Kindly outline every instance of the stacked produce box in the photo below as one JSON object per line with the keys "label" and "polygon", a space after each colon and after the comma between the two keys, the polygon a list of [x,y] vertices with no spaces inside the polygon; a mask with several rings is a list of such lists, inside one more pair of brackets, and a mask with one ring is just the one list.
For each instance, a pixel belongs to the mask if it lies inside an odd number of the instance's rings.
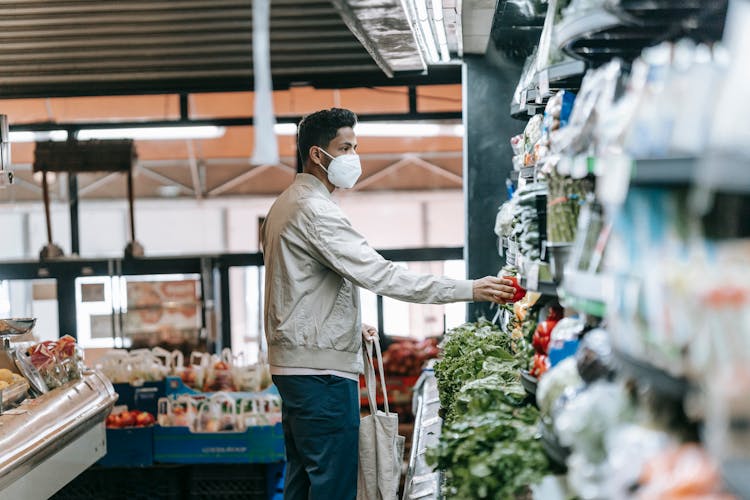
{"label": "stacked produce box", "polygon": [[114,466],[141,466],[155,463],[268,463],[284,461],[280,398],[271,383],[268,365],[262,362],[250,365],[226,348],[219,356],[194,351],[186,364],[180,351],[168,352],[160,348],[129,351],[112,351],[101,359],[100,365],[104,373],[112,380],[119,395],[118,405],[108,419],[108,452],[101,465]]}

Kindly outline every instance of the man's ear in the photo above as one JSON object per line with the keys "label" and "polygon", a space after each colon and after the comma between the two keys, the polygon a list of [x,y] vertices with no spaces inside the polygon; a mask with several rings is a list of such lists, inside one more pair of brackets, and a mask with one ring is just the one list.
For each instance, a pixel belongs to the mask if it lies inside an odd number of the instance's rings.
{"label": "man's ear", "polygon": [[309,159],[310,158],[313,162],[313,163],[317,165],[322,164],[322,155],[318,146],[311,146],[308,152]]}

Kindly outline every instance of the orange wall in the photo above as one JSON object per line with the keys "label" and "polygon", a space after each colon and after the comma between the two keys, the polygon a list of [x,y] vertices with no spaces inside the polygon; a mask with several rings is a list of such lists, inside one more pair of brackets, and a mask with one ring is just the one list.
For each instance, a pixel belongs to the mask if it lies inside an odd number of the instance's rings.
{"label": "orange wall", "polygon": [[[5,100],[0,100],[0,112],[9,115],[10,124],[48,122],[179,120],[179,95],[154,95]],[[408,88],[402,87],[343,89],[337,90],[300,87],[274,93],[275,112],[280,116],[297,116],[333,106],[347,107],[360,114],[387,113],[404,113],[408,111]],[[253,92],[248,92],[193,94],[189,96],[190,118],[203,119],[253,116]],[[359,149],[364,153],[380,153],[461,151],[462,139],[455,137],[426,138],[376,137],[361,137]],[[192,141],[195,153],[199,158],[227,158],[250,156],[254,147],[253,127],[228,127],[222,138]],[[417,111],[461,111],[461,85],[441,85],[418,87]],[[188,159],[188,143],[184,140],[165,141],[137,141],[138,158],[148,160],[175,159]],[[13,143],[12,148],[13,163],[32,163],[34,145],[30,143]],[[294,156],[294,138],[290,136],[279,136],[280,156]]]}

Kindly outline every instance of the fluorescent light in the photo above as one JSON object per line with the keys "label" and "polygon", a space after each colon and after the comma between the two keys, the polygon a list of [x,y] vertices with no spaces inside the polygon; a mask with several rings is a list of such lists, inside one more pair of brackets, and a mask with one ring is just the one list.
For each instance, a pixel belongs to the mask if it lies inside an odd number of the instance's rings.
{"label": "fluorescent light", "polygon": [[426,0],[414,0],[417,12],[417,17],[421,30],[426,51],[432,63],[437,62],[439,58],[437,47],[432,31],[427,10]]}
{"label": "fluorescent light", "polygon": [[278,135],[296,135],[297,131],[297,126],[293,123],[275,123],[274,126],[274,132]]}
{"label": "fluorescent light", "polygon": [[456,130],[454,125],[449,125],[430,123],[386,123],[366,122],[355,125],[355,131],[357,135],[375,137],[425,137],[456,136]]}
{"label": "fluorescent light", "polygon": [[[463,137],[464,133],[464,126],[460,124],[420,123],[397,123],[375,122],[360,122],[355,127],[355,132],[358,136],[367,137],[444,137],[448,136],[459,137]],[[293,124],[276,124],[274,128],[277,135],[296,135],[296,126]]]}
{"label": "fluorescent light", "polygon": [[437,36],[437,40],[440,51],[440,57],[442,62],[450,62],[450,57],[447,41],[447,37],[444,24],[443,13],[443,7],[442,0],[432,0],[433,19]]}
{"label": "fluorescent light", "polygon": [[64,130],[53,130],[49,131],[40,132],[24,131],[11,131],[9,134],[10,143],[25,143],[41,141],[52,141],[59,142],[67,140],[68,133]]}
{"label": "fluorescent light", "polygon": [[223,136],[225,132],[224,127],[212,126],[169,126],[167,127],[148,127],[126,128],[96,129],[86,129],[80,130],[77,136],[78,140],[107,139],[161,140],[202,139],[208,139],[217,138]]}

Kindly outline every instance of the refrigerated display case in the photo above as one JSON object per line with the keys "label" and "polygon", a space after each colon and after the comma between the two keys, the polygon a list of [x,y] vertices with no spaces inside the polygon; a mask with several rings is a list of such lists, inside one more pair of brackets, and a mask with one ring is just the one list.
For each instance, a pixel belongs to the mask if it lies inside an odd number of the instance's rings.
{"label": "refrigerated display case", "polygon": [[0,414],[0,446],[4,456],[0,466],[0,498],[47,498],[89,467],[106,453],[104,420],[111,410],[117,397],[111,384],[100,372],[92,370],[84,373],[81,379],[70,382],[37,398],[25,400],[17,407]]}

